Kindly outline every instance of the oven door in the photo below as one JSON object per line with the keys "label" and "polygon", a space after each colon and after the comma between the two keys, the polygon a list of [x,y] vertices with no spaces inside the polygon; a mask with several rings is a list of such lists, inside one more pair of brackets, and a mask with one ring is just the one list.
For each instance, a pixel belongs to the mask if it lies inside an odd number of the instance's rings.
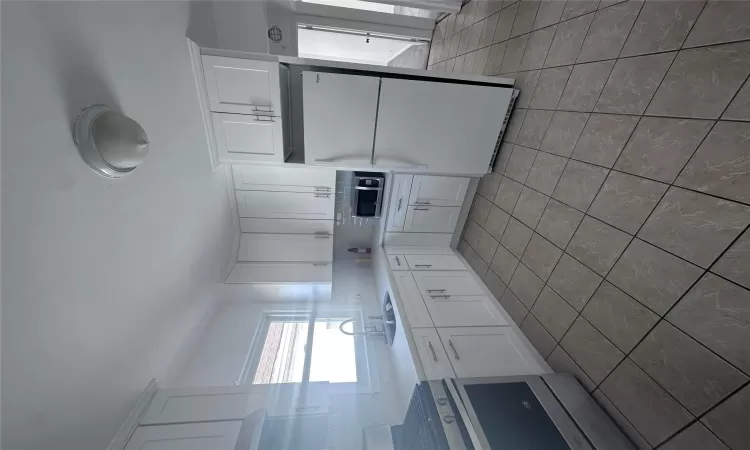
{"label": "oven door", "polygon": [[446,380],[446,384],[475,450],[515,449],[532,450],[538,449],[551,450],[592,450],[593,448],[557,400],[540,376],[517,376],[509,377],[481,378]]}

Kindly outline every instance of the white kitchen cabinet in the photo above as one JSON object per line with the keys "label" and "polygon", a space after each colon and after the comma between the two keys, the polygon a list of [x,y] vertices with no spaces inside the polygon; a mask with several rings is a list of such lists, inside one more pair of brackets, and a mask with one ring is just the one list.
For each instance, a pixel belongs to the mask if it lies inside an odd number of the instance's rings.
{"label": "white kitchen cabinet", "polygon": [[257,262],[255,263],[236,263],[232,270],[224,282],[234,284],[249,283],[332,283],[332,264],[327,262],[311,263]]}
{"label": "white kitchen cabinet", "polygon": [[466,268],[461,260],[456,255],[406,255],[405,258],[411,270],[449,270],[453,271],[460,270],[466,270]]}
{"label": "white kitchen cabinet", "polygon": [[500,327],[461,327],[437,328],[441,340],[450,359],[451,364],[458,378],[523,375],[544,373],[545,371],[532,355],[512,328],[508,326]]}
{"label": "white kitchen cabinet", "polygon": [[389,245],[384,247],[385,253],[390,255],[391,254],[418,255],[455,255],[454,250],[448,246],[442,247],[414,245]]}
{"label": "white kitchen cabinet", "polygon": [[327,414],[329,409],[329,382],[310,382],[305,385],[298,383],[286,383],[275,385],[270,385],[268,389],[267,413],[269,417],[277,417],[294,416],[314,414]]}
{"label": "white kitchen cabinet", "polygon": [[426,298],[430,295],[469,296],[485,295],[485,293],[480,285],[474,279],[471,272],[467,271],[425,271],[423,272],[413,272],[412,274],[421,294]]}
{"label": "white kitchen cabinet", "polygon": [[336,181],[336,171],[330,168],[300,167],[240,166],[233,166],[234,187],[238,190],[251,190],[320,193],[328,192],[335,193]]}
{"label": "white kitchen cabinet", "polygon": [[240,224],[241,232],[246,233],[266,233],[289,234],[333,234],[334,230],[334,220],[283,219],[249,218],[240,218]]}
{"label": "white kitchen cabinet", "polygon": [[406,217],[403,231],[410,232],[452,233],[455,229],[461,209],[460,207],[411,206],[410,206],[409,206],[406,213]]}
{"label": "white kitchen cabinet", "polygon": [[125,450],[229,450],[234,450],[238,440],[242,422],[241,420],[201,423],[194,423],[156,426],[138,426],[126,445]]}
{"label": "white kitchen cabinet", "polygon": [[268,191],[236,191],[238,207],[240,217],[270,218],[285,219],[321,219],[334,220],[335,199],[334,194],[318,193],[278,192]]}
{"label": "white kitchen cabinet", "polygon": [[332,261],[333,247],[333,240],[331,236],[311,235],[277,234],[241,233],[238,255],[238,261],[245,262],[328,262]]}
{"label": "white kitchen cabinet", "polygon": [[302,82],[305,163],[315,165],[364,168],[372,166],[372,153],[376,119],[380,78],[375,77],[321,72],[303,71]]}
{"label": "white kitchen cabinet", "polygon": [[419,289],[411,273],[412,272],[394,272],[393,274],[399,294],[399,298],[403,306],[408,322],[409,327],[413,328],[428,327],[434,327],[434,326]]}
{"label": "white kitchen cabinet", "polygon": [[280,116],[282,108],[279,81],[279,67],[277,62],[203,55],[202,60],[210,111],[250,115],[254,114]]}
{"label": "white kitchen cabinet", "polygon": [[225,420],[242,419],[255,408],[265,407],[265,395],[237,386],[228,386],[224,387],[215,387],[164,389],[157,391],[140,421],[140,425],[147,425],[216,420]]}
{"label": "white kitchen cabinet", "polygon": [[470,178],[462,177],[428,176],[420,175],[415,175],[413,179],[410,191],[409,204],[414,205],[449,206],[462,206],[466,195]]}
{"label": "white kitchen cabinet", "polygon": [[376,168],[398,162],[406,169],[410,167],[433,173],[480,174],[487,173],[513,92],[511,88],[432,82],[427,81],[383,78],[381,86],[374,154],[374,163]]}
{"label": "white kitchen cabinet", "polygon": [[452,233],[439,233],[411,232],[407,233],[403,232],[386,232],[383,241],[383,246],[411,246],[409,247],[420,246],[427,247],[432,246],[450,248],[451,242],[453,237]]}
{"label": "white kitchen cabinet", "polygon": [[282,124],[279,118],[264,116],[218,113],[214,112],[212,115],[218,160],[222,163],[283,163],[285,159]]}
{"label": "white kitchen cabinet", "polygon": [[424,296],[425,304],[436,327],[443,327],[504,326],[509,324],[487,296],[455,296],[435,294],[428,296]]}
{"label": "white kitchen cabinet", "polygon": [[419,358],[427,380],[440,380],[444,378],[455,378],[456,374],[452,368],[449,358],[440,340],[438,333],[435,328],[414,328],[410,330],[413,337]]}
{"label": "white kitchen cabinet", "polygon": [[390,198],[388,214],[387,231],[403,231],[404,225],[414,175],[396,174],[393,177],[393,185]]}
{"label": "white kitchen cabinet", "polygon": [[409,265],[404,255],[388,255],[387,257],[391,270],[396,271],[410,270]]}

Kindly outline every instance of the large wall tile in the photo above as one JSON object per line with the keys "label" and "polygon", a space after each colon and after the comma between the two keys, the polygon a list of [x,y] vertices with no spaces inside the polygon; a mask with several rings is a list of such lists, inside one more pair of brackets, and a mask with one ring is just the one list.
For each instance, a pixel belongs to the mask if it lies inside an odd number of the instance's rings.
{"label": "large wall tile", "polygon": [[650,450],[653,448],[626,418],[620,412],[604,394],[599,388],[593,394],[593,396],[599,404],[606,412],[609,416],[625,434],[636,447],[639,450]]}
{"label": "large wall tile", "polygon": [[507,142],[515,143],[526,115],[527,109],[515,108],[512,113],[507,127],[503,137],[503,140]]}
{"label": "large wall tile", "polygon": [[514,145],[508,142],[502,142],[492,171],[503,175],[513,149]]}
{"label": "large wall tile", "polygon": [[531,310],[532,313],[536,318],[552,336],[554,338],[559,341],[563,337],[578,315],[576,311],[549,287],[545,286],[542,292]]}
{"label": "large wall tile", "polygon": [[501,244],[497,249],[494,257],[490,265],[491,268],[505,284],[509,284],[520,260],[509,251]]}
{"label": "large wall tile", "polygon": [[667,315],[667,320],[745,372],[750,374],[750,353],[747,346],[750,341],[750,307],[750,291],[709,273],[704,276]]}
{"label": "large wall tile", "polygon": [[517,143],[526,147],[534,149],[539,149],[543,140],[544,136],[553,116],[553,111],[539,110],[528,109],[527,113],[517,139]]}
{"label": "large wall tile", "polygon": [[574,150],[572,157],[579,160],[607,167],[612,167],[638,122],[638,118],[633,116],[605,114],[592,114],[583,131]]}
{"label": "large wall tile", "polygon": [[516,219],[511,217],[509,221],[502,239],[501,240],[501,244],[518,258],[521,258],[526,247],[533,233],[533,231]]}
{"label": "large wall tile", "polygon": [[488,199],[494,199],[496,195],[503,177],[497,173],[491,172],[484,175],[481,179],[479,184],[478,191],[481,195]]}
{"label": "large wall tile", "polygon": [[561,17],[561,21],[563,21],[595,11],[600,3],[600,0],[567,0],[564,10]]}
{"label": "large wall tile", "polygon": [[469,219],[465,228],[464,233],[464,239],[472,248],[477,246],[483,230],[473,219]]}
{"label": "large wall tile", "polygon": [[549,355],[556,346],[556,342],[553,337],[549,334],[532,314],[528,314],[520,327],[522,331],[542,357],[545,358]]}
{"label": "large wall tile", "polygon": [[495,30],[493,40],[494,43],[505,41],[510,37],[510,35],[518,8],[518,3],[515,4],[500,11],[497,24]]}
{"label": "large wall tile", "polygon": [[636,428],[651,445],[656,446],[693,419],[690,413],[677,402],[646,374],[634,364],[626,359],[602,384],[600,388],[604,393]]}
{"label": "large wall tile", "polygon": [[583,318],[579,317],[574,323],[561,341],[561,346],[595,383],[601,383],[606,377],[625,356],[597,330]]}
{"label": "large wall tile", "polygon": [[750,82],[746,82],[745,84],[722,116],[722,119],[750,121]]}
{"label": "large wall tile", "polygon": [[519,326],[520,326],[528,313],[528,309],[520,302],[510,289],[506,289],[500,300],[500,304],[510,316],[513,321]]}
{"label": "large wall tile", "polygon": [[722,1],[710,0],[692,30],[685,43],[685,47],[695,46],[750,39],[750,28],[746,20],[750,15],[750,3],[743,1]]}
{"label": "large wall tile", "polygon": [[547,152],[566,157],[571,155],[587,121],[590,114],[572,112],[556,111],[548,129],[542,144],[541,149]]}
{"label": "large wall tile", "polygon": [[583,213],[551,198],[536,228],[537,232],[544,237],[560,248],[565,248],[575,232],[583,217]]}
{"label": "large wall tile", "polygon": [[545,281],[549,278],[555,266],[563,253],[560,249],[536,233],[535,232],[525,250],[521,261],[538,276]]}
{"label": "large wall tile", "polygon": [[624,46],[621,56],[630,56],[648,53],[653,53],[679,49],[702,9],[705,2],[704,0],[686,0],[666,1],[652,0],[645,3],[635,24]]}
{"label": "large wall tile", "polygon": [[516,81],[514,87],[520,91],[516,101],[516,108],[528,108],[541,73],[541,70],[531,70],[533,71],[519,72],[516,76]]}
{"label": "large wall tile", "polygon": [[524,186],[515,207],[512,215],[531,229],[535,228],[547,204],[549,197],[525,186]]}
{"label": "large wall tile", "polygon": [[498,302],[503,295],[507,287],[492,270],[488,270],[483,279],[484,283]]}
{"label": "large wall tile", "polygon": [[597,289],[601,282],[602,278],[566,253],[564,253],[561,258],[548,281],[548,285],[552,288],[577,310],[581,311]]}
{"label": "large wall tile", "polygon": [[529,35],[528,34],[516,37],[507,41],[506,51],[499,71],[500,74],[515,72],[518,70],[526,47]]}
{"label": "large wall tile", "polygon": [[490,53],[485,67],[484,74],[487,75],[494,75],[500,73],[504,57],[507,47],[507,41],[505,42],[495,44],[490,47]]}
{"label": "large wall tile", "polygon": [[673,52],[622,59],[618,60],[593,111],[621,114],[643,114],[677,53]]}
{"label": "large wall tile", "polygon": [[606,281],[604,281],[597,290],[582,312],[583,316],[622,351],[626,353],[630,352],[658,320],[658,316]]}
{"label": "large wall tile", "polygon": [[538,10],[532,29],[536,30],[542,28],[555,24],[559,22],[563,11],[565,7],[565,2],[558,0],[542,0],[541,4]]}
{"label": "large wall tile", "polygon": [[525,184],[534,189],[547,195],[551,195],[566,165],[567,159],[559,156],[553,155],[543,152],[538,152],[536,158],[527,178]]}
{"label": "large wall tile", "polygon": [[[514,148],[505,171],[505,176],[521,183],[523,183],[526,179],[535,159],[537,151],[517,144]],[[524,142],[529,140],[524,138]],[[535,120],[532,116],[531,121]],[[529,127],[533,127],[531,124]]]}
{"label": "large wall tile", "polygon": [[477,273],[480,278],[484,277],[488,269],[488,265],[473,249],[469,249],[464,256],[470,267]]}
{"label": "large wall tile", "polygon": [[529,70],[542,68],[556,30],[556,26],[551,26],[534,32],[530,34],[529,39],[519,70]]}
{"label": "large wall tile", "polygon": [[477,222],[480,226],[484,226],[485,223],[490,211],[491,207],[491,202],[486,199],[480,195],[476,195],[474,201],[474,202],[470,211],[470,217]]}
{"label": "large wall tile", "polygon": [[510,215],[497,206],[493,204],[491,208],[483,228],[493,237],[498,241],[500,241],[510,218]]}
{"label": "large wall tile", "polygon": [[508,177],[504,177],[501,183],[496,196],[493,201],[493,203],[501,208],[509,214],[512,213],[521,191],[524,186]]}
{"label": "large wall tile", "polygon": [[744,42],[719,46],[693,49],[680,51],[655,95],[647,110],[648,115],[664,115],[678,117],[717,119],[743,83],[750,72],[750,42]]}
{"label": "large wall tile", "polygon": [[499,18],[500,13],[495,13],[483,20],[482,25],[482,31],[480,35],[480,41],[479,46],[484,47],[488,46],[492,44],[496,26]]}
{"label": "large wall tile", "polygon": [[612,171],[607,178],[599,193],[589,209],[588,214],[607,223],[630,233],[635,234],[664,194],[668,186],[661,183],[634,176]]}
{"label": "large wall tile", "polygon": [[711,127],[713,122],[700,120],[646,117],[642,117],[639,123],[616,163],[614,168],[618,170],[668,183],[673,182]]}
{"label": "large wall tile", "polygon": [[664,314],[688,289],[703,273],[702,269],[645,242],[635,238],[607,276],[608,280],[643,304],[659,314]]}
{"label": "large wall tile", "polygon": [[567,65],[575,63],[578,54],[584,41],[586,34],[593,19],[594,13],[591,13],[572,20],[560,23],[558,26],[545,63],[545,67],[549,67]]}
{"label": "large wall tile", "polygon": [[617,57],[624,44],[640,10],[642,2],[638,1],[629,1],[619,5],[604,9],[597,12],[577,59],[579,63],[613,58]]}
{"label": "large wall tile", "polygon": [[638,237],[705,268],[709,266],[730,244],[744,229],[750,222],[750,207],[678,188],[672,186],[639,232]]}
{"label": "large wall tile", "polygon": [[617,259],[627,246],[631,238],[628,234],[586,215],[565,251],[600,275],[605,276],[615,263]]}
{"label": "large wall tile", "polygon": [[586,210],[593,200],[610,170],[577,161],[570,160],[566,166],[560,179],[553,193],[552,197],[566,204],[582,211]]}
{"label": "large wall tile", "polygon": [[730,450],[713,434],[704,426],[700,422],[696,422],[681,432],[658,449],[662,450]]}
{"label": "large wall tile", "polygon": [[614,60],[586,64],[575,65],[558,105],[558,109],[567,110],[588,112],[592,111],[615,63]]}
{"label": "large wall tile", "polygon": [[486,262],[488,266],[493,259],[495,252],[497,249],[499,244],[497,240],[490,234],[485,230],[483,230],[476,247],[475,246],[475,250],[480,257]]}
{"label": "large wall tile", "polygon": [[713,129],[683,170],[674,184],[733,200],[750,203],[750,123],[740,122],[726,122],[720,121]]}
{"label": "large wall tile", "polygon": [[727,251],[711,269],[712,271],[729,279],[750,289],[750,231],[746,231]]}
{"label": "large wall tile", "polygon": [[578,381],[588,392],[592,392],[596,387],[593,381],[586,374],[559,345],[558,345],[547,358],[547,362],[555,373],[572,373]]}
{"label": "large wall tile", "polygon": [[720,401],[749,379],[749,378],[664,320],[640,343],[630,356],[633,361],[671,394],[694,415],[700,415]]}
{"label": "large wall tile", "polygon": [[572,68],[570,65],[565,67],[560,67],[543,69],[539,78],[530,106],[531,108],[550,109],[555,109],[559,101],[570,75]]}
{"label": "large wall tile", "polygon": [[536,0],[521,0],[518,9],[510,36],[513,37],[530,32],[540,5],[540,1]]}
{"label": "large wall tile", "polygon": [[545,283],[529,269],[521,263],[517,267],[509,285],[508,286],[522,303],[528,308],[531,308],[542,290]]}
{"label": "large wall tile", "polygon": [[745,386],[742,390],[728,399],[704,417],[701,421],[734,450],[738,450],[747,449],[750,442],[750,386]]}

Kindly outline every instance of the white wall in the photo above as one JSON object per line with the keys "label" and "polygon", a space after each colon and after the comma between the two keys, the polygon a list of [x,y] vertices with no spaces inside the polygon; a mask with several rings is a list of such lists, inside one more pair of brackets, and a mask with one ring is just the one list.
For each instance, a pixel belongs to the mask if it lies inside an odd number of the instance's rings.
{"label": "white wall", "polygon": [[[211,170],[185,39],[186,29],[210,42],[214,32],[209,14],[191,15],[191,4],[173,1],[155,2],[110,1],[106,2],[2,2],[1,70],[2,88],[2,449],[104,450],[151,377],[168,378],[187,349],[181,345],[200,326],[214,296],[213,287],[230,246],[232,226],[225,174]],[[95,174],[80,160],[69,130],[78,110],[92,102],[116,105],[142,125],[151,140],[151,153],[142,166],[126,178],[111,181]]]}
{"label": "white wall", "polygon": [[213,2],[213,12],[218,40],[218,48],[224,49],[260,53],[269,53],[268,47],[266,11],[266,0],[218,0]]}
{"label": "white wall", "polygon": [[328,31],[302,28],[298,30],[298,47],[299,57],[320,59],[385,66],[391,59],[413,44],[409,41],[345,34]]}

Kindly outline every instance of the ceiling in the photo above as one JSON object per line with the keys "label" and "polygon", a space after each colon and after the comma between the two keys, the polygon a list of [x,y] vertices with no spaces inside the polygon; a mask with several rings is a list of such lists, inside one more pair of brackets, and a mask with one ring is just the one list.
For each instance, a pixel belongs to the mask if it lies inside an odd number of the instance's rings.
{"label": "ceiling", "polygon": [[299,57],[369,64],[376,65],[385,65],[395,56],[414,44],[407,41],[376,37],[369,37],[319,30],[300,28],[298,32]]}

